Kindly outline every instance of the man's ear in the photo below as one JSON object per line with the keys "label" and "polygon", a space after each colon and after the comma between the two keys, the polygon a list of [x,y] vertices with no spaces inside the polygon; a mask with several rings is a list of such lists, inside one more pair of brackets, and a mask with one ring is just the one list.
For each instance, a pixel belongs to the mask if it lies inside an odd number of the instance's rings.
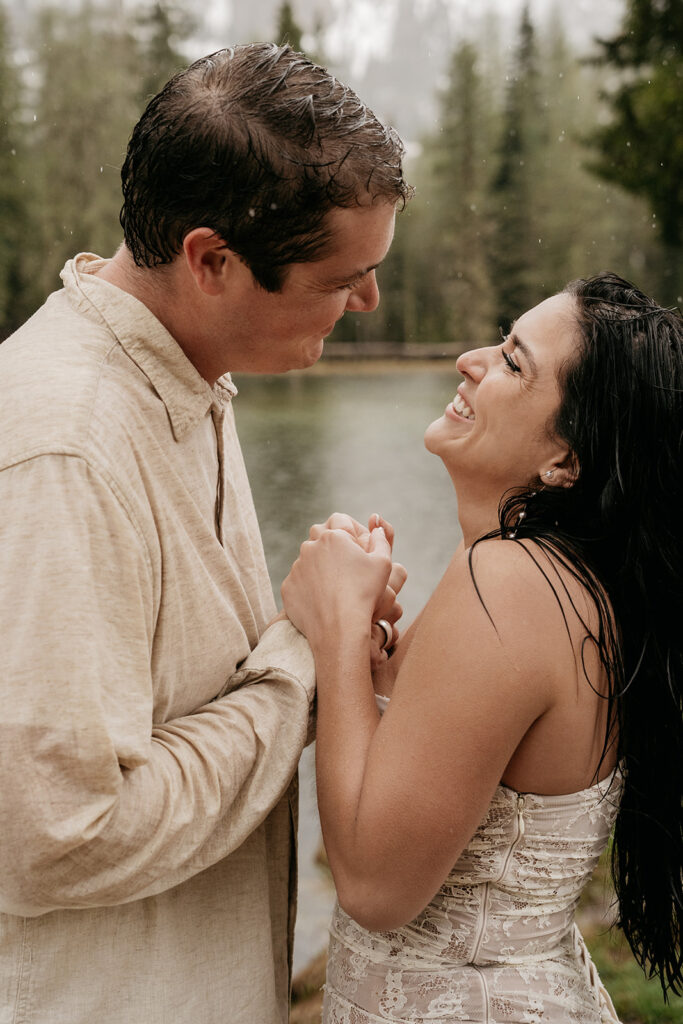
{"label": "man's ear", "polygon": [[225,290],[227,275],[233,260],[239,259],[226,245],[222,237],[207,227],[198,227],[189,232],[183,240],[183,251],[187,265],[199,289],[207,295],[218,295]]}

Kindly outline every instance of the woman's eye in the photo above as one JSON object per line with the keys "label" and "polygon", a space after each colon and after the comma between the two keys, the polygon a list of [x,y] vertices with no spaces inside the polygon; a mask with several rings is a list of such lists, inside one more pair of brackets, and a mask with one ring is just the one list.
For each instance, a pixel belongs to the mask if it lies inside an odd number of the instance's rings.
{"label": "woman's eye", "polygon": [[521,368],[513,359],[510,354],[503,349],[502,352],[503,357],[508,367],[512,372],[517,373],[521,373]]}

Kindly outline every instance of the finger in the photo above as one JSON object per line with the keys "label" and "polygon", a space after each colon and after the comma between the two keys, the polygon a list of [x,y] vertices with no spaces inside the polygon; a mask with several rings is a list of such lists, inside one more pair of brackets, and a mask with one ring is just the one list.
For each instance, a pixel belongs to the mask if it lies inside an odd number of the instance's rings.
{"label": "finger", "polygon": [[309,534],[311,540],[318,540],[327,530],[342,530],[351,535],[358,544],[366,551],[369,538],[369,531],[350,516],[342,513],[335,513],[323,524],[314,524],[311,528]]}
{"label": "finger", "polygon": [[393,549],[394,538],[395,532],[393,526],[378,513],[375,513],[370,516],[369,525],[370,532],[371,531],[381,526],[384,530],[390,545]]}
{"label": "finger", "polygon": [[394,562],[392,565],[392,569],[389,578],[388,584],[397,595],[399,593],[406,581],[408,573],[404,566],[400,563]]}
{"label": "finger", "polygon": [[388,657],[387,649],[393,646],[393,637],[387,642],[386,634],[383,628],[373,623],[371,630],[370,657],[372,669],[378,668]]}
{"label": "finger", "polygon": [[383,527],[379,526],[371,531],[368,551],[370,554],[379,555],[391,559],[391,547]]}
{"label": "finger", "polygon": [[386,651],[377,649],[374,643],[371,645],[370,662],[371,671],[375,671],[388,660],[388,655]]}
{"label": "finger", "polygon": [[341,529],[347,531],[355,537],[367,535],[368,531],[364,526],[347,514],[341,513],[334,513],[328,519],[325,525],[328,529]]}
{"label": "finger", "polygon": [[400,635],[398,630],[391,622],[392,628],[392,635],[387,639],[384,628],[373,622],[371,629],[371,655],[376,648],[378,652],[383,651],[388,654],[388,653],[398,641]]}
{"label": "finger", "polygon": [[378,601],[373,613],[373,620],[385,618],[392,624],[402,617],[403,609],[396,599],[396,595],[390,585],[385,588],[384,593]]}
{"label": "finger", "polygon": [[372,648],[379,652],[383,650],[386,645],[387,647],[391,638],[388,640],[384,629],[374,621],[371,627],[371,642]]}

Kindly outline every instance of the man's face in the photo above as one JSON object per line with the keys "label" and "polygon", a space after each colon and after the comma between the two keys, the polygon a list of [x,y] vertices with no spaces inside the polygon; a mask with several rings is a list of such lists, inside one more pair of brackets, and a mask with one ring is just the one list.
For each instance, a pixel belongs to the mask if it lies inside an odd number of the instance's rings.
{"label": "man's face", "polygon": [[393,238],[395,206],[383,201],[374,205],[360,206],[347,209],[335,208],[327,216],[326,225],[332,234],[327,256],[317,261],[291,264],[280,291],[271,294],[259,286],[246,266],[242,264],[237,268],[226,302],[230,309],[229,365],[225,369],[258,373],[277,373],[313,365],[322,355],[323,343],[345,311],[369,312],[375,309],[380,299],[374,270],[384,259]]}

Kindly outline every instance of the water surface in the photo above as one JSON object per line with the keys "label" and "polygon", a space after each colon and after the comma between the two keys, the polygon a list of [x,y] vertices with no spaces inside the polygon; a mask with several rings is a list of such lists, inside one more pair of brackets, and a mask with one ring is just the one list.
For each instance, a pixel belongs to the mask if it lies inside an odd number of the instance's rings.
{"label": "water surface", "polygon": [[[400,598],[405,610],[403,625],[407,625],[424,604],[444,570],[460,538],[453,487],[439,459],[425,451],[422,438],[426,426],[442,414],[460,379],[454,371],[441,366],[383,373],[294,374],[276,377],[235,377],[240,392],[234,407],[275,593],[279,600],[279,587],[312,523],[323,521],[334,511],[343,511],[366,523],[371,514],[378,511],[396,527],[395,558],[405,565],[410,575]],[[295,948],[295,971],[324,947],[334,894],[312,860],[321,839],[315,804],[313,752],[307,749],[302,760],[301,779],[299,912]]]}

